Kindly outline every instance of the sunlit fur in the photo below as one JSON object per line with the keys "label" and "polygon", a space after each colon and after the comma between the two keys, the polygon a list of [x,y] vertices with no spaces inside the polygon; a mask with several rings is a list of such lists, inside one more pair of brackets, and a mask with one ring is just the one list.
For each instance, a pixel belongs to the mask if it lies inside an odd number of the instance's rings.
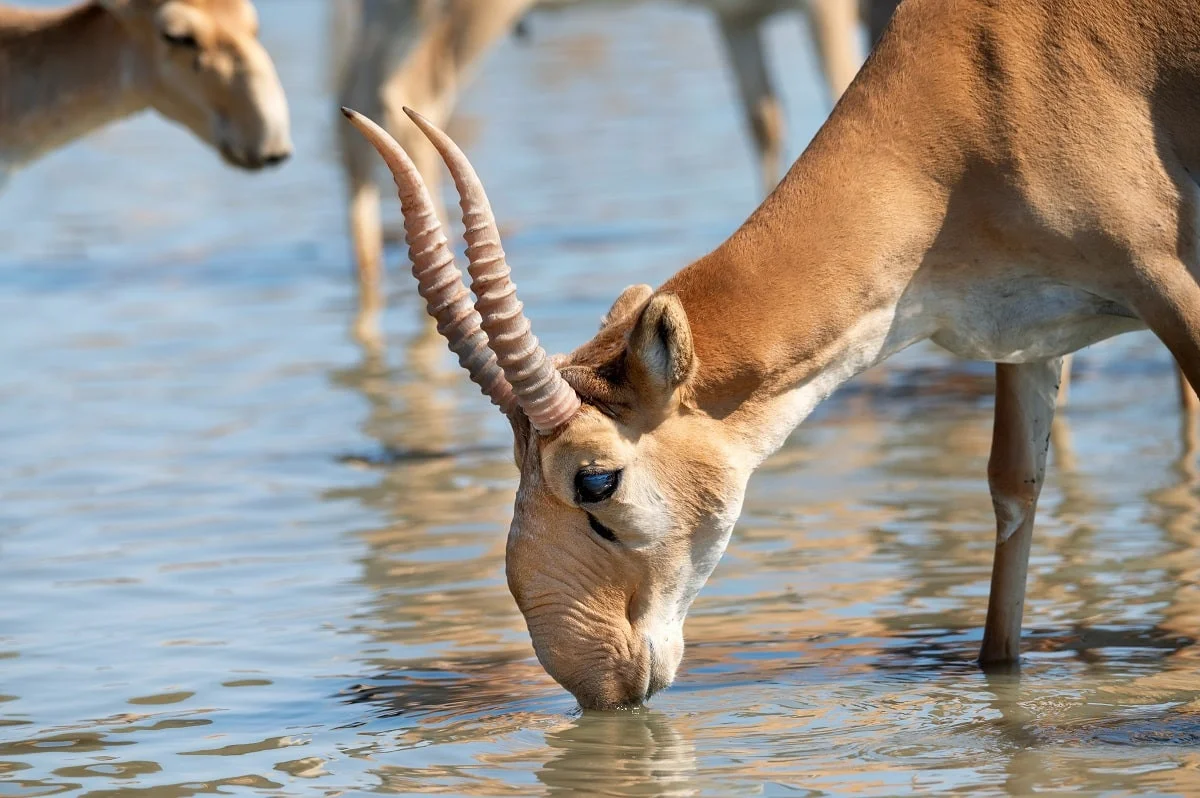
{"label": "sunlit fur", "polygon": [[288,111],[284,92],[270,58],[258,39],[258,15],[249,0],[100,0],[54,11],[32,11],[0,6],[0,159],[15,167],[112,121],[149,107],[183,126],[220,153],[228,163],[253,170],[284,160],[291,152]]}

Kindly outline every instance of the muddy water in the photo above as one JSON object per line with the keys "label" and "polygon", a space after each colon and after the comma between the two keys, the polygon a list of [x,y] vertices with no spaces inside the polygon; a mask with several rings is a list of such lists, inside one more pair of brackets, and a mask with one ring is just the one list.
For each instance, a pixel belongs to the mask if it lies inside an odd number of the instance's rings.
{"label": "muddy water", "polygon": [[[363,352],[346,336],[352,305],[323,53],[324,5],[313,0],[261,1],[265,32],[293,101],[298,158],[266,177],[230,173],[185,135],[148,116],[112,129],[18,174],[0,200],[0,796],[396,793],[400,794],[891,795],[911,792],[1181,794],[1200,792],[1200,546],[1200,500],[1193,472],[1182,466],[1171,373],[1159,347],[1135,335],[1083,355],[1071,411],[1059,426],[1032,559],[1025,659],[1020,675],[984,675],[971,664],[983,622],[993,531],[984,478],[990,419],[990,370],[920,348],[834,397],[755,478],[728,553],[688,618],[688,652],[677,683],[642,712],[586,715],[540,671],[503,580],[503,539],[515,484],[505,427],[426,336],[398,267],[384,352]],[[504,45],[467,98],[460,127],[496,200],[531,313],[545,340],[560,350],[584,339],[619,288],[632,281],[657,282],[724,236],[752,206],[757,189],[710,25],[697,13],[660,7],[537,19],[532,46]],[[825,110],[796,21],[772,31],[799,150]]]}

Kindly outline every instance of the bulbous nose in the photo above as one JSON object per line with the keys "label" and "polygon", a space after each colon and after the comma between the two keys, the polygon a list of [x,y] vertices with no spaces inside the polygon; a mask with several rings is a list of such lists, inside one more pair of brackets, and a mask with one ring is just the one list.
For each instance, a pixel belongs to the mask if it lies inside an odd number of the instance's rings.
{"label": "bulbous nose", "polygon": [[647,699],[649,692],[649,659],[642,656],[614,658],[611,651],[604,652],[609,656],[596,656],[595,641],[575,640],[573,646],[557,645],[551,649],[535,639],[535,650],[542,665],[555,680],[572,694],[583,710],[614,710],[640,706]]}
{"label": "bulbous nose", "polygon": [[578,667],[577,663],[563,660],[558,657],[539,658],[550,674],[572,693],[584,710],[609,710],[641,706],[656,693],[671,684],[682,657],[683,645],[681,630],[669,629],[654,635],[638,635],[637,644],[628,645],[629,656],[619,659],[606,659],[601,666],[594,657],[579,657],[594,664],[589,667]]}
{"label": "bulbous nose", "polygon": [[576,699],[582,709],[589,711],[606,711],[641,707],[649,697],[648,692],[643,685],[625,684],[621,685],[613,685],[609,688],[597,691],[591,685],[573,688],[568,685],[568,689]]}

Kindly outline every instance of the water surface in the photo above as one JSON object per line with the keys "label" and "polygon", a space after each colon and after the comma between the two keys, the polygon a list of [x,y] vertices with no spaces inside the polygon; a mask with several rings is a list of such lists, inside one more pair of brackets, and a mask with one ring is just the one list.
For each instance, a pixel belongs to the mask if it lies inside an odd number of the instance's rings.
{"label": "water surface", "polygon": [[[504,537],[516,482],[506,427],[426,331],[394,251],[386,349],[364,352],[347,335],[353,304],[333,130],[338,123],[323,62],[326,7],[316,0],[260,0],[265,34],[293,103],[297,158],[277,173],[249,176],[228,170],[184,133],[148,115],[110,129],[17,175],[0,198],[0,796],[261,794],[722,795],[961,793],[1197,794],[1200,790],[1200,552],[1200,498],[1192,469],[1182,465],[1171,369],[1160,346],[1134,335],[1082,355],[1071,410],[1059,425],[1032,558],[1021,674],[985,675],[970,662],[981,640],[994,530],[984,476],[990,429],[990,370],[921,347],[840,391],[756,475],[728,552],[687,621],[688,651],[676,685],[642,711],[585,715],[539,668],[503,578]],[[495,200],[525,300],[541,337],[559,351],[586,339],[621,287],[660,280],[725,237],[756,203],[755,174],[710,21],[694,10],[658,6],[538,17],[530,45],[503,44],[466,97],[458,126]],[[827,111],[797,19],[782,19],[771,35],[798,152]]]}

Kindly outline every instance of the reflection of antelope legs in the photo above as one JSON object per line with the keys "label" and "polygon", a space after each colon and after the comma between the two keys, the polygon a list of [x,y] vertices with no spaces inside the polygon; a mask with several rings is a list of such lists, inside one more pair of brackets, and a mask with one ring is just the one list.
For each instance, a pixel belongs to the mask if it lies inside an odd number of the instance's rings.
{"label": "reflection of antelope legs", "polygon": [[[361,395],[368,405],[368,414],[361,431],[380,444],[383,450],[424,458],[451,452],[455,444],[455,406],[438,394],[438,388],[446,384],[447,377],[457,374],[440,367],[440,360],[446,356],[443,340],[434,327],[423,325],[404,347],[405,360],[398,372],[392,372],[385,362],[383,349],[364,344],[360,365],[334,373],[334,382]],[[394,373],[404,374],[404,379],[395,378]]]}
{"label": "reflection of antelope legs", "polygon": [[[432,148],[405,123],[399,109],[408,104],[442,126],[451,114],[459,91],[483,56],[528,11],[536,6],[559,7],[579,5],[600,0],[423,0],[354,0],[356,25],[340,48],[346,55],[339,79],[339,101],[383,122],[413,158],[435,197],[439,196],[440,176]],[[744,115],[756,146],[764,188],[771,188],[779,178],[784,134],[782,110],[769,78],[761,34],[763,21],[776,11],[790,6],[807,10],[815,46],[833,99],[839,97],[862,61],[857,28],[856,0],[689,0],[715,10],[737,84]],[[375,337],[382,303],[382,238],[379,189],[372,180],[373,152],[352,132],[340,130],[341,145],[348,184],[350,228],[360,288],[360,313],[355,327],[360,337]],[[866,0],[872,15],[871,35],[899,0]]]}

